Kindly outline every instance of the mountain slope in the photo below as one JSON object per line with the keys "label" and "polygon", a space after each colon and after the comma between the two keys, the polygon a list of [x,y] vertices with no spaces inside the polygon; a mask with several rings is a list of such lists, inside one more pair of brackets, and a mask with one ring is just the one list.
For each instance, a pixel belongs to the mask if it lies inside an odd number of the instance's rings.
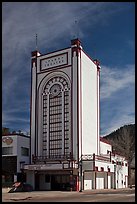
{"label": "mountain slope", "polygon": [[121,127],[115,131],[111,133],[110,134],[103,137],[104,138],[110,142],[112,144],[113,152],[115,152],[123,156],[128,160],[129,164],[129,165],[134,166],[135,164],[135,124],[131,124],[129,125],[125,125],[122,127]]}

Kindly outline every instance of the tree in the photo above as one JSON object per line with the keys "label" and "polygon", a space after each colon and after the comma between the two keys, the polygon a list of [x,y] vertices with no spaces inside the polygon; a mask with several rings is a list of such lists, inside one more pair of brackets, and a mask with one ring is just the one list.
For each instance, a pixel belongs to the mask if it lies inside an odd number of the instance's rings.
{"label": "tree", "polygon": [[13,129],[12,134],[16,134],[16,131],[14,130]]}
{"label": "tree", "polygon": [[6,127],[2,127],[2,135],[5,135],[10,134],[10,129]]}
{"label": "tree", "polygon": [[135,126],[133,125],[126,125],[109,135],[105,136],[105,140],[106,139],[112,144],[113,152],[115,152],[125,157],[128,161],[129,179],[129,183],[130,187],[132,186],[131,175],[131,170],[132,162],[135,156]]}

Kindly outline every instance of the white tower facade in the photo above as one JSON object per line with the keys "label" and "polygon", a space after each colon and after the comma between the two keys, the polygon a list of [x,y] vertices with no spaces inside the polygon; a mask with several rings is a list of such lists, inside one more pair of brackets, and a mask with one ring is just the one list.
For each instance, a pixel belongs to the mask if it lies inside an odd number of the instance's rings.
{"label": "white tower facade", "polygon": [[37,51],[32,52],[32,84],[31,107],[31,155],[40,156],[44,156],[49,159],[66,156],[67,157],[72,157],[76,160],[78,160],[82,154],[99,154],[99,73],[100,69],[97,61],[93,61],[82,49],[79,39],[71,40],[71,47],[47,54],[42,55]]}
{"label": "white tower facade", "polygon": [[[67,186],[73,184],[73,190],[78,190],[82,186],[80,161],[83,155],[99,155],[99,140],[100,142],[99,133],[99,98],[99,86],[100,68],[98,60],[92,60],[83,50],[79,39],[75,39],[71,41],[71,46],[67,48],[50,53],[44,54],[44,55],[37,51],[32,51],[31,64],[32,83],[31,90],[31,119],[30,123],[31,135],[31,164],[24,166],[24,169],[27,173],[27,182],[31,183],[35,189],[58,190],[63,188],[64,184]],[[92,169],[95,162],[92,162]],[[91,159],[94,160],[95,156]]]}

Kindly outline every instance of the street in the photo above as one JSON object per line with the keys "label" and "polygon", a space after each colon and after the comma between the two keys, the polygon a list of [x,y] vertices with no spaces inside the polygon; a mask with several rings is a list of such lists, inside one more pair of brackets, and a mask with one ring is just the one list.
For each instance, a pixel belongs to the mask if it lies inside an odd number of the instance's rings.
{"label": "street", "polygon": [[78,192],[49,191],[40,191],[11,193],[2,193],[2,202],[135,202],[135,189],[106,189],[102,190],[94,190]]}

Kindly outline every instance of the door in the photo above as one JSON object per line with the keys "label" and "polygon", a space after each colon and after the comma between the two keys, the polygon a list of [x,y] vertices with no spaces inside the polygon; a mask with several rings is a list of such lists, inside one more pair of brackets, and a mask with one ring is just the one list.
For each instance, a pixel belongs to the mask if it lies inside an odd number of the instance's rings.
{"label": "door", "polygon": [[96,178],[96,189],[104,189],[104,178]]}
{"label": "door", "polygon": [[35,173],[35,190],[39,190],[39,174],[37,173]]}
{"label": "door", "polygon": [[84,190],[91,190],[92,188],[92,180],[84,180]]}
{"label": "door", "polygon": [[108,189],[111,189],[111,177],[112,176],[108,175]]}

